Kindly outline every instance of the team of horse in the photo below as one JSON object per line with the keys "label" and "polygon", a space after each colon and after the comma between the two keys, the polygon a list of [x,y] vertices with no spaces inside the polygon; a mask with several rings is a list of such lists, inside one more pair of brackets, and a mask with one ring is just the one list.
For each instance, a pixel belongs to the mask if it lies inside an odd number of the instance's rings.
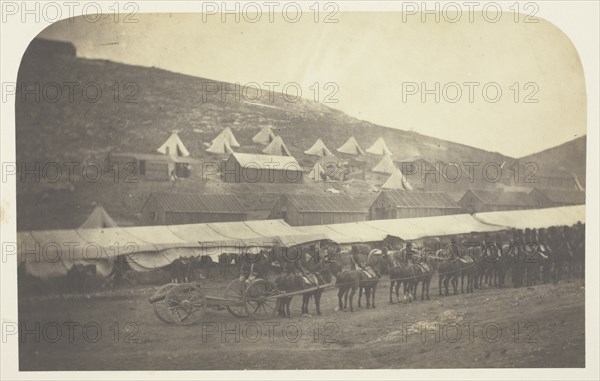
{"label": "team of horse", "polygon": [[[313,245],[308,250],[297,248],[292,249],[276,248],[269,253],[263,251],[253,254],[223,254],[219,259],[219,267],[230,266],[241,267],[243,274],[255,273],[262,278],[273,272],[280,274],[273,280],[273,287],[287,293],[311,289],[309,293],[302,293],[301,313],[308,316],[310,300],[314,300],[316,314],[321,315],[321,295],[327,285],[334,285],[338,290],[338,309],[354,311],[354,299],[358,291],[358,308],[362,307],[362,298],[364,294],[367,309],[375,308],[377,287],[383,276],[389,278],[389,303],[400,302],[410,303],[417,300],[419,286],[421,286],[420,300],[430,299],[430,284],[437,273],[439,296],[462,293],[470,293],[485,287],[506,287],[509,276],[514,287],[532,286],[538,283],[559,282],[565,271],[568,277],[584,273],[585,225],[579,224],[572,227],[555,227],[537,230],[516,230],[499,233],[478,235],[459,235],[450,240],[442,241],[436,238],[420,242],[416,255],[409,259],[404,244],[393,247],[382,246],[374,248],[364,245],[360,249],[367,252],[366,261],[359,267],[352,263],[350,269],[343,269],[339,247],[319,252]],[[216,265],[211,262],[205,262],[190,258],[182,258],[173,262],[172,270],[175,282],[188,281],[203,268]],[[277,310],[282,317],[290,317],[290,306],[293,296],[279,299]]]}
{"label": "team of horse", "polygon": [[402,286],[403,302],[411,302],[417,300],[418,285],[421,286],[421,300],[430,299],[429,288],[434,275],[438,275],[438,291],[440,296],[462,293],[472,293],[477,289],[488,287],[503,288],[507,286],[509,277],[513,287],[533,286],[539,283],[556,283],[564,277],[585,276],[585,224],[578,224],[571,227],[552,227],[548,229],[531,229],[506,231],[501,233],[477,235],[463,235],[456,237],[455,244],[459,246],[459,257],[453,257],[449,254],[451,243],[434,239],[424,244],[414,260],[407,260],[405,247],[397,250],[376,249],[370,250],[364,269],[351,269],[334,274],[336,278],[335,285],[338,289],[338,309],[354,311],[353,299],[357,290],[359,294],[358,307],[361,307],[361,295],[365,294],[367,308],[375,308],[375,297],[378,283],[381,277],[386,275],[389,279],[389,302],[394,304],[394,295],[400,300],[400,290]]}

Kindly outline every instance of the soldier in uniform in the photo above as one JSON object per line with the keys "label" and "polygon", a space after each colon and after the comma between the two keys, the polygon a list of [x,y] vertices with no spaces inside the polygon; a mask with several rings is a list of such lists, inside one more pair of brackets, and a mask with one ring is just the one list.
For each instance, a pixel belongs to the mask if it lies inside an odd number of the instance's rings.
{"label": "soldier in uniform", "polygon": [[356,270],[359,268],[363,270],[365,270],[365,269],[364,265],[360,262],[359,252],[357,247],[353,245],[351,251],[351,268],[352,270]]}
{"label": "soldier in uniform", "polygon": [[460,252],[459,247],[454,237],[452,237],[450,241],[450,245],[448,249],[450,256],[450,261],[454,261],[458,260],[461,256]]}
{"label": "soldier in uniform", "polygon": [[415,264],[415,256],[418,255],[418,251],[414,250],[413,243],[409,241],[410,242],[407,242],[405,254],[408,264],[411,265]]}

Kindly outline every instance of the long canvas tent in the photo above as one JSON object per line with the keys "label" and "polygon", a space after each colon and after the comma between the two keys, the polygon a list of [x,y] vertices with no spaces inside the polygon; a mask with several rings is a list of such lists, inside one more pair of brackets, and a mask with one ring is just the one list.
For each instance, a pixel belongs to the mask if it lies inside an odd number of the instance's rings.
{"label": "long canvas tent", "polygon": [[246,250],[264,247],[283,246],[288,247],[327,239],[340,244],[379,242],[390,236],[406,240],[479,232],[491,232],[514,228],[544,228],[552,226],[571,225],[585,221],[585,205],[541,209],[508,211],[401,219],[376,220],[337,224],[293,227],[282,220],[248,221],[164,226],[113,227],[109,228],[40,231],[23,231],[17,233],[17,247],[20,263],[24,263],[28,274],[41,278],[48,278],[64,275],[76,263],[95,264],[100,274],[107,275],[112,269],[114,259],[119,256],[127,256],[133,270],[145,271],[168,266],[174,259],[184,256],[208,256],[217,261],[220,253],[229,252],[241,253]]}
{"label": "long canvas tent", "polygon": [[486,212],[473,214],[472,216],[483,223],[508,228],[524,229],[527,228],[545,228],[564,225],[570,226],[580,222],[585,223],[585,205],[577,205],[575,206],[568,206],[551,208],[510,211]]}
{"label": "long canvas tent", "polygon": [[374,220],[364,222],[369,226],[385,232],[392,236],[400,238],[404,240],[415,240],[427,237],[434,237],[445,236],[477,232],[490,232],[504,230],[504,228],[485,224],[478,221],[469,214],[462,214],[458,215],[453,215],[411,218],[388,220]]}

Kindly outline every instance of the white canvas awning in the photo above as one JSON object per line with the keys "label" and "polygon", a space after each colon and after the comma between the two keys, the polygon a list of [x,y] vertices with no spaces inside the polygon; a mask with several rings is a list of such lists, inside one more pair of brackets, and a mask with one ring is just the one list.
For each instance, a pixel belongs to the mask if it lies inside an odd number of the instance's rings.
{"label": "white canvas awning", "polygon": [[553,226],[560,226],[562,225],[571,226],[579,222],[585,223],[585,205],[577,205],[575,206],[570,206],[540,209],[534,209],[477,213],[473,215],[476,219],[486,224],[508,228],[524,229],[529,228],[547,228]]}

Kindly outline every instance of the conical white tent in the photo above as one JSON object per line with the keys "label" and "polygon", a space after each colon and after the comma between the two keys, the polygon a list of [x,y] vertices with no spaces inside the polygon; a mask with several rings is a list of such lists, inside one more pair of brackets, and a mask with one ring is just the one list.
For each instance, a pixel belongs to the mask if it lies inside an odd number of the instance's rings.
{"label": "conical white tent", "polygon": [[220,134],[218,137],[213,140],[211,145],[206,149],[207,152],[221,154],[232,153],[233,151],[229,143],[223,134]]}
{"label": "conical white tent", "polygon": [[186,157],[190,155],[189,151],[186,148],[176,132],[173,132],[170,136],[157,150],[159,153],[172,156],[181,156]]}
{"label": "conical white tent", "polygon": [[382,173],[393,174],[397,168],[395,164],[390,155],[385,155],[381,160],[372,170],[374,172]]}
{"label": "conical white tent", "polygon": [[319,137],[315,143],[314,143],[312,147],[305,151],[304,152],[305,154],[310,155],[323,157],[330,156],[334,156],[334,154],[328,149],[320,138]]}
{"label": "conical white tent", "polygon": [[318,162],[316,162],[311,170],[309,174],[309,177],[312,181],[317,182],[322,182],[324,177],[325,171],[321,164]]}
{"label": "conical white tent", "polygon": [[276,137],[272,130],[270,126],[265,126],[251,139],[255,143],[267,145],[272,142],[275,138]]}
{"label": "conical white tent", "polygon": [[385,184],[382,185],[382,189],[405,190],[414,190],[412,188],[403,174],[400,169],[396,169],[388,179]]}
{"label": "conical white tent", "polygon": [[288,149],[280,136],[276,136],[274,140],[262,151],[265,154],[280,156],[291,156],[291,155]]}
{"label": "conical white tent", "polygon": [[116,227],[117,225],[115,222],[108,214],[102,206],[96,206],[87,218],[81,225],[80,228],[83,229],[99,228]]}
{"label": "conical white tent", "polygon": [[234,148],[240,147],[240,145],[233,134],[232,130],[228,127],[227,126],[212,142],[214,143],[217,139],[221,139],[221,136],[228,143],[230,147],[236,147]]}
{"label": "conical white tent", "polygon": [[352,155],[364,155],[364,151],[361,149],[353,135],[340,147],[337,150],[338,152],[347,154]]}
{"label": "conical white tent", "polygon": [[373,145],[366,150],[366,152],[371,154],[378,155],[391,155],[392,153],[387,146],[383,137],[379,137]]}

